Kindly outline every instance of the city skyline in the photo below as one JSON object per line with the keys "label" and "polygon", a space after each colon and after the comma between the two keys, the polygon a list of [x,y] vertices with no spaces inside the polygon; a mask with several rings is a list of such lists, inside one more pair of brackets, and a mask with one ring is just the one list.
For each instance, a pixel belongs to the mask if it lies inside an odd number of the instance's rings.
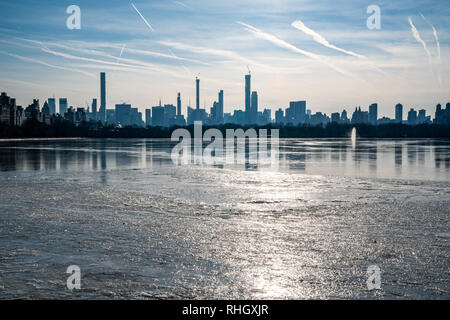
{"label": "city skyline", "polygon": [[[428,114],[433,113],[437,103],[445,104],[449,99],[449,83],[446,76],[450,70],[446,58],[449,47],[448,31],[450,27],[447,17],[449,12],[443,1],[433,1],[428,4],[401,1],[394,3],[380,2],[382,22],[380,30],[369,30],[366,25],[368,3],[352,4],[326,2],[319,4],[309,1],[282,1],[278,4],[247,2],[208,3],[200,1],[132,2],[153,29],[149,28],[129,2],[114,1],[106,13],[107,2],[103,1],[90,2],[79,1],[82,19],[80,30],[67,30],[66,25],[68,3],[55,4],[44,0],[38,6],[28,1],[17,3],[1,3],[0,7],[5,14],[0,27],[5,36],[0,42],[0,88],[16,98],[18,104],[25,105],[35,97],[42,101],[54,96],[66,97],[74,107],[85,106],[87,97],[96,97],[101,101],[96,80],[99,72],[108,72],[107,108],[113,108],[114,104],[125,102],[137,107],[141,113],[161,101],[176,105],[176,95],[179,91],[183,99],[183,115],[189,100],[194,104],[195,84],[190,80],[198,76],[202,79],[202,94],[199,102],[200,108],[212,106],[222,88],[226,95],[224,113],[237,109],[245,110],[241,76],[250,69],[253,80],[252,87],[257,89],[259,110],[270,109],[273,115],[279,108],[288,108],[289,101],[306,100],[313,111],[322,111],[328,114],[345,108],[348,112],[359,105],[365,107],[377,101],[379,116],[394,117],[393,107],[400,102],[406,108],[425,109]],[[427,52],[415,37],[410,20],[427,46]],[[435,27],[439,42],[439,52],[431,26]]]}
{"label": "city skyline", "polygon": [[91,106],[87,101],[86,107],[75,107],[69,104],[67,98],[59,98],[59,109],[56,108],[56,98],[48,98],[41,108],[39,99],[33,99],[33,103],[25,107],[17,104],[16,98],[8,96],[6,92],[1,92],[0,107],[0,123],[13,126],[20,126],[27,120],[34,120],[51,125],[63,119],[67,120],[75,124],[86,122],[106,124],[118,127],[170,127],[191,125],[198,121],[211,126],[226,124],[233,124],[245,126],[262,126],[270,124],[293,126],[320,126],[324,127],[331,123],[342,124],[362,124],[379,125],[396,123],[412,125],[429,124],[450,125],[450,102],[445,103],[445,109],[441,103],[437,104],[434,115],[428,115],[425,109],[416,110],[412,108],[406,110],[400,102],[396,104],[394,110],[394,118],[384,116],[380,119],[378,111],[378,103],[369,104],[367,112],[360,107],[356,107],[350,118],[346,109],[328,114],[319,110],[314,113],[307,107],[307,100],[290,101],[288,108],[276,110],[273,118],[271,109],[258,110],[258,91],[251,91],[251,74],[250,69],[244,77],[244,96],[245,110],[236,109],[228,113],[224,113],[224,91],[220,90],[217,94],[218,98],[208,110],[205,105],[202,109],[199,104],[201,93],[199,76],[195,77],[195,107],[187,106],[186,114],[182,114],[182,102],[181,93],[177,92],[177,104],[163,104],[160,99],[159,105],[144,109],[145,113],[128,103],[116,103],[114,108],[107,108],[106,100],[107,84],[106,72],[99,72],[100,109],[97,111],[97,98],[92,98]]}

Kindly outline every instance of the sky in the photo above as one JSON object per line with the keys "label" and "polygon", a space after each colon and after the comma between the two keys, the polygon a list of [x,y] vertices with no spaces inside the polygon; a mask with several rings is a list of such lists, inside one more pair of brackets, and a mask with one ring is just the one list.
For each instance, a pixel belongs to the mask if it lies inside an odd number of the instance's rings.
{"label": "sky", "polygon": [[[329,114],[345,109],[351,113],[357,105],[367,110],[370,104],[378,102],[379,116],[394,117],[394,105],[401,102],[405,108],[425,109],[434,116],[436,104],[450,102],[450,65],[448,59],[450,40],[450,3],[446,0],[390,1],[308,0],[229,0],[225,1],[187,0],[178,1],[164,0],[39,0],[0,1],[0,90],[17,99],[18,105],[27,106],[36,98],[42,103],[50,97],[67,97],[71,106],[84,107],[100,95],[99,72],[106,72],[107,90],[107,108],[113,108],[116,103],[129,103],[143,111],[158,104],[176,104],[177,91],[181,94],[184,115],[188,104],[195,107],[195,77],[199,76],[201,90],[200,105],[209,111],[220,89],[224,89],[224,112],[244,108],[244,75],[251,71],[252,89],[258,91],[259,109],[275,109],[288,107],[289,101],[306,100],[308,109]],[[65,23],[70,16],[66,11],[71,4],[79,6],[81,14],[80,29],[69,29]],[[368,29],[367,20],[374,12],[366,13],[370,4],[380,7],[380,29]]]}

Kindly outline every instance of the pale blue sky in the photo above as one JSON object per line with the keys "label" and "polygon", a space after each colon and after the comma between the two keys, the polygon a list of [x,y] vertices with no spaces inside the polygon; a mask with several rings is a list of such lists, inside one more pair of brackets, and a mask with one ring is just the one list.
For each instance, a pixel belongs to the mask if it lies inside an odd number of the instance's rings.
{"label": "pale blue sky", "polygon": [[[194,78],[198,73],[201,80],[201,104],[209,109],[221,88],[225,93],[225,113],[244,105],[244,76],[249,66],[252,74],[252,87],[259,92],[260,108],[285,108],[291,100],[307,100],[307,107],[314,111],[335,112],[346,108],[349,112],[359,105],[366,109],[372,102],[378,102],[380,115],[393,116],[394,105],[400,101],[407,108],[424,108],[434,113],[435,104],[449,101],[450,84],[448,55],[450,40],[449,1],[354,1],[272,0],[246,1],[238,0],[220,1],[186,0],[180,1],[104,0],[62,1],[10,1],[0,0],[0,89],[17,98],[19,104],[27,106],[35,96],[43,101],[49,97],[68,97],[70,106],[84,106],[99,94],[99,71],[107,72],[107,104],[110,109],[116,103],[129,102],[143,110],[157,104],[161,97],[163,103],[176,103],[176,91],[182,92],[183,114],[189,99],[194,104]],[[66,26],[66,8],[73,3],[81,8],[81,30],[69,30]],[[381,30],[370,30],[366,27],[367,7],[373,3],[381,8]],[[341,51],[326,46],[314,40],[312,36],[290,25],[298,19],[308,28],[313,30]],[[431,56],[413,35],[409,21],[409,16]],[[131,4],[135,6],[153,27],[153,32],[142,20]],[[440,59],[432,25],[436,30],[440,46]]]}

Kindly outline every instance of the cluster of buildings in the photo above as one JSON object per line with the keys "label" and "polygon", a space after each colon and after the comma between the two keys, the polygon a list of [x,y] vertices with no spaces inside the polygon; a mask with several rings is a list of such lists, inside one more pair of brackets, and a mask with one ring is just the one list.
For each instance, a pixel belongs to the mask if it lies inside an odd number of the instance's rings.
{"label": "cluster of buildings", "polygon": [[219,125],[227,123],[241,125],[255,125],[260,126],[273,123],[280,125],[299,125],[324,126],[330,123],[351,124],[369,124],[374,125],[392,123],[401,123],[411,125],[433,123],[450,125],[450,103],[446,103],[445,110],[439,103],[436,107],[435,117],[433,122],[430,115],[426,115],[426,109],[417,110],[411,108],[408,112],[405,120],[403,107],[400,103],[395,106],[395,118],[391,119],[386,117],[378,118],[378,106],[376,102],[369,106],[368,111],[363,111],[360,106],[356,108],[350,118],[345,108],[341,113],[337,112],[330,115],[320,112],[312,114],[310,109],[307,109],[306,101],[291,101],[288,108],[284,110],[280,108],[274,113],[276,118],[272,119],[271,110],[266,108],[259,112],[258,99],[258,91],[251,91],[251,73],[245,74],[244,110],[237,109],[230,113],[224,113],[224,90],[219,90],[217,99],[210,108],[209,112],[204,108],[200,108],[200,78],[195,78],[196,90],[195,109],[187,105],[187,119],[181,112],[182,107],[181,94],[177,92],[177,101],[176,106],[172,104],[161,104],[145,110],[145,122],[142,114],[138,108],[126,103],[116,104],[114,109],[106,109],[106,73],[100,72],[100,106],[97,105],[97,98],[92,99],[91,105],[87,103],[86,108],[69,106],[67,98],[59,98],[59,113],[56,109],[56,98],[49,98],[40,109],[39,100],[34,99],[32,104],[25,108],[16,105],[16,100],[8,97],[6,93],[1,93],[0,100],[0,123],[15,126],[21,126],[27,119],[31,119],[48,124],[64,119],[75,124],[86,122],[100,123],[120,127],[130,126],[135,127],[157,126],[162,127],[183,126],[192,124],[196,121],[201,121],[206,125]]}
{"label": "cluster of buildings", "polygon": [[[354,124],[366,124],[375,125],[393,123],[399,123],[411,125],[428,124],[434,123],[431,119],[431,115],[426,115],[426,109],[421,109],[418,111],[412,108],[408,111],[406,119],[404,119],[403,105],[398,103],[395,107],[395,118],[391,119],[387,117],[378,118],[378,106],[375,102],[369,106],[369,111],[361,111],[361,107],[357,107],[353,113],[351,119],[348,119],[346,109],[341,114],[332,112],[330,122]],[[447,103],[448,107],[450,113],[450,103]],[[441,108],[439,104],[437,108]],[[446,123],[450,124],[450,122]]]}
{"label": "cluster of buildings", "polygon": [[169,104],[156,106],[146,110],[146,126],[163,126],[168,127],[176,125],[181,126],[193,124],[196,121],[201,121],[206,125],[218,125],[228,123],[243,125],[247,125],[251,124],[258,125],[264,125],[272,122],[271,113],[271,109],[265,109],[261,112],[258,111],[258,95],[257,91],[251,91],[251,74],[245,75],[245,110],[236,110],[232,113],[224,113],[224,91],[219,89],[217,101],[214,101],[209,111],[204,108],[200,108],[200,80],[197,76],[195,80],[196,86],[196,107],[187,106],[187,119],[181,112],[181,96],[179,92],[177,95],[177,106]]}
{"label": "cluster of buildings", "polygon": [[20,126],[24,123],[25,119],[25,113],[24,109],[20,106],[16,106],[16,100],[10,97],[5,93],[1,93],[0,98],[0,124],[5,124],[15,126]]}

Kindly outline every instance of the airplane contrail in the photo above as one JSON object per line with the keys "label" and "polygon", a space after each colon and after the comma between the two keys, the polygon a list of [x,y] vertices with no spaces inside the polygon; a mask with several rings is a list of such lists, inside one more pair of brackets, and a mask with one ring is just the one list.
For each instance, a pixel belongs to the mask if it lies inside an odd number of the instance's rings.
{"label": "airplane contrail", "polygon": [[433,24],[432,24],[426,19],[422,13],[420,13],[421,17],[430,25],[433,31],[433,33],[436,43],[438,55],[438,59],[440,63],[441,60],[441,55],[440,44],[438,36],[437,31]]}
{"label": "airplane contrail", "polygon": [[366,57],[357,53],[343,49],[331,44],[321,35],[320,34],[304,25],[304,23],[300,20],[295,20],[291,25],[295,28],[311,36],[316,42],[321,44],[327,47],[344,53],[348,55],[354,56],[361,59],[365,59]]}
{"label": "airplane contrail", "polygon": [[278,46],[292,51],[306,56],[312,59],[322,63],[326,65],[337,72],[341,74],[349,77],[354,78],[360,81],[366,82],[366,81],[351,73],[336,66],[328,61],[322,56],[313,53],[296,47],[289,43],[283,40],[278,38],[275,36],[264,32],[250,25],[246,24],[242,22],[236,22],[243,26],[257,37],[267,40],[273,43]]}
{"label": "airplane contrail", "polygon": [[[418,42],[422,45],[428,57],[429,62],[431,70],[434,76],[436,77],[436,75],[434,71],[432,59],[432,56],[425,42],[421,37],[419,32],[413,23],[412,18],[408,16],[408,20],[411,27],[411,29],[413,36],[416,40]],[[437,76],[437,78],[441,86],[441,81],[439,76]]]}
{"label": "airplane contrail", "polygon": [[121,49],[119,57],[119,60],[121,58],[126,45],[124,44]]}
{"label": "airplane contrail", "polygon": [[[439,38],[437,32],[437,31],[433,24],[432,24],[426,19],[422,13],[420,13],[420,14],[424,21],[428,23],[431,27],[433,31],[433,35],[435,39],[438,56],[438,61],[439,67],[440,67],[441,64],[441,54]],[[440,68],[439,68],[438,68],[438,78],[441,89],[442,87],[442,77]]]}
{"label": "airplane contrail", "polygon": [[432,64],[432,57],[430,52],[425,42],[421,37],[419,32],[413,23],[411,17],[409,17],[408,20],[411,27],[411,29],[413,36],[423,47],[429,59],[430,64]]}
{"label": "airplane contrail", "polygon": [[131,4],[132,6],[142,19],[147,26],[149,27],[152,32],[154,32],[154,30],[152,26],[150,24],[140,12],[135,6],[132,2]]}

